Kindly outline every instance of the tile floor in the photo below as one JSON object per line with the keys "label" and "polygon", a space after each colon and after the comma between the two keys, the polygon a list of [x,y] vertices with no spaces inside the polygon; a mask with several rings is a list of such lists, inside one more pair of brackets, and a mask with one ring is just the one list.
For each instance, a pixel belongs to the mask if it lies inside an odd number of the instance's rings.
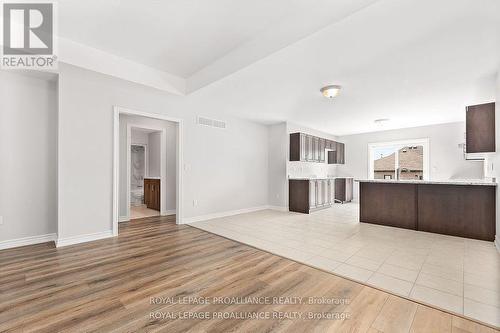
{"label": "tile floor", "polygon": [[155,216],[159,216],[160,212],[159,211],[147,208],[145,204],[140,206],[131,206],[130,211],[130,219],[135,219],[149,217]]}
{"label": "tile floor", "polygon": [[475,319],[500,328],[500,254],[491,242],[480,241],[402,229],[359,223],[359,206],[353,202],[348,204],[335,204],[333,208],[315,212],[309,215],[267,210],[193,223],[192,226],[322,269],[396,294]]}

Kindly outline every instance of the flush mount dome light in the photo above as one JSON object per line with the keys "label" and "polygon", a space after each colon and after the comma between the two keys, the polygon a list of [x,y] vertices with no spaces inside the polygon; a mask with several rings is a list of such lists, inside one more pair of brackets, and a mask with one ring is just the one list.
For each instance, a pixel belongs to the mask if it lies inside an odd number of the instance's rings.
{"label": "flush mount dome light", "polygon": [[387,118],[382,118],[374,120],[374,123],[377,125],[381,126],[390,120]]}
{"label": "flush mount dome light", "polygon": [[320,89],[320,90],[323,95],[324,96],[328,98],[332,98],[338,95],[341,89],[341,86],[339,85],[329,85]]}

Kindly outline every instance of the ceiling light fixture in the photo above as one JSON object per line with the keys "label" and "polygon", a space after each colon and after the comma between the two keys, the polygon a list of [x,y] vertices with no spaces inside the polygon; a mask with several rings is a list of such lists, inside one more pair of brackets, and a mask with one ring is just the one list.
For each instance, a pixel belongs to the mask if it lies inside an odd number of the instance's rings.
{"label": "ceiling light fixture", "polygon": [[338,95],[341,89],[341,86],[339,85],[329,85],[320,89],[320,90],[323,95],[324,96],[328,98],[332,98]]}
{"label": "ceiling light fixture", "polygon": [[377,125],[381,126],[385,124],[385,123],[389,121],[389,119],[387,118],[382,118],[374,120],[374,123]]}

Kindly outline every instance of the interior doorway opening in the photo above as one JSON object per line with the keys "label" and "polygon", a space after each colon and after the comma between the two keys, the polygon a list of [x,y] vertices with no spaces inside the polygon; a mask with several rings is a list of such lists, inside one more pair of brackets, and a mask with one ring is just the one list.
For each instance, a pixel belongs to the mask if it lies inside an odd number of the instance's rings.
{"label": "interior doorway opening", "polygon": [[114,136],[114,176],[113,199],[113,234],[118,235],[118,223],[131,221],[154,216],[175,216],[176,223],[181,223],[181,184],[182,180],[180,170],[182,157],[181,150],[181,136],[182,124],[181,120],[170,118],[162,115],[148,114],[137,111],[115,107]]}
{"label": "interior doorway opening", "polygon": [[[127,162],[127,178],[128,182],[127,186],[129,195],[129,208],[127,220],[131,220],[161,215],[161,191],[162,175],[161,170],[166,168],[161,157],[162,153],[161,147],[166,145],[161,142],[165,140],[163,129],[162,131],[144,127],[136,127],[129,125],[127,136],[129,144]],[[168,187],[174,184],[167,184]]]}

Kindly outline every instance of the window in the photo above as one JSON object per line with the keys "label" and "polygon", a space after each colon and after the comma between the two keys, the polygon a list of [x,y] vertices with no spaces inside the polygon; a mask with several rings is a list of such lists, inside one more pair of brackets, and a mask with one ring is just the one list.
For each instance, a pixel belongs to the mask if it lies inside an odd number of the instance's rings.
{"label": "window", "polygon": [[398,141],[378,143],[370,143],[368,146],[369,160],[368,158],[369,179],[390,179],[413,180],[429,180],[429,139],[415,139],[413,140]]}

